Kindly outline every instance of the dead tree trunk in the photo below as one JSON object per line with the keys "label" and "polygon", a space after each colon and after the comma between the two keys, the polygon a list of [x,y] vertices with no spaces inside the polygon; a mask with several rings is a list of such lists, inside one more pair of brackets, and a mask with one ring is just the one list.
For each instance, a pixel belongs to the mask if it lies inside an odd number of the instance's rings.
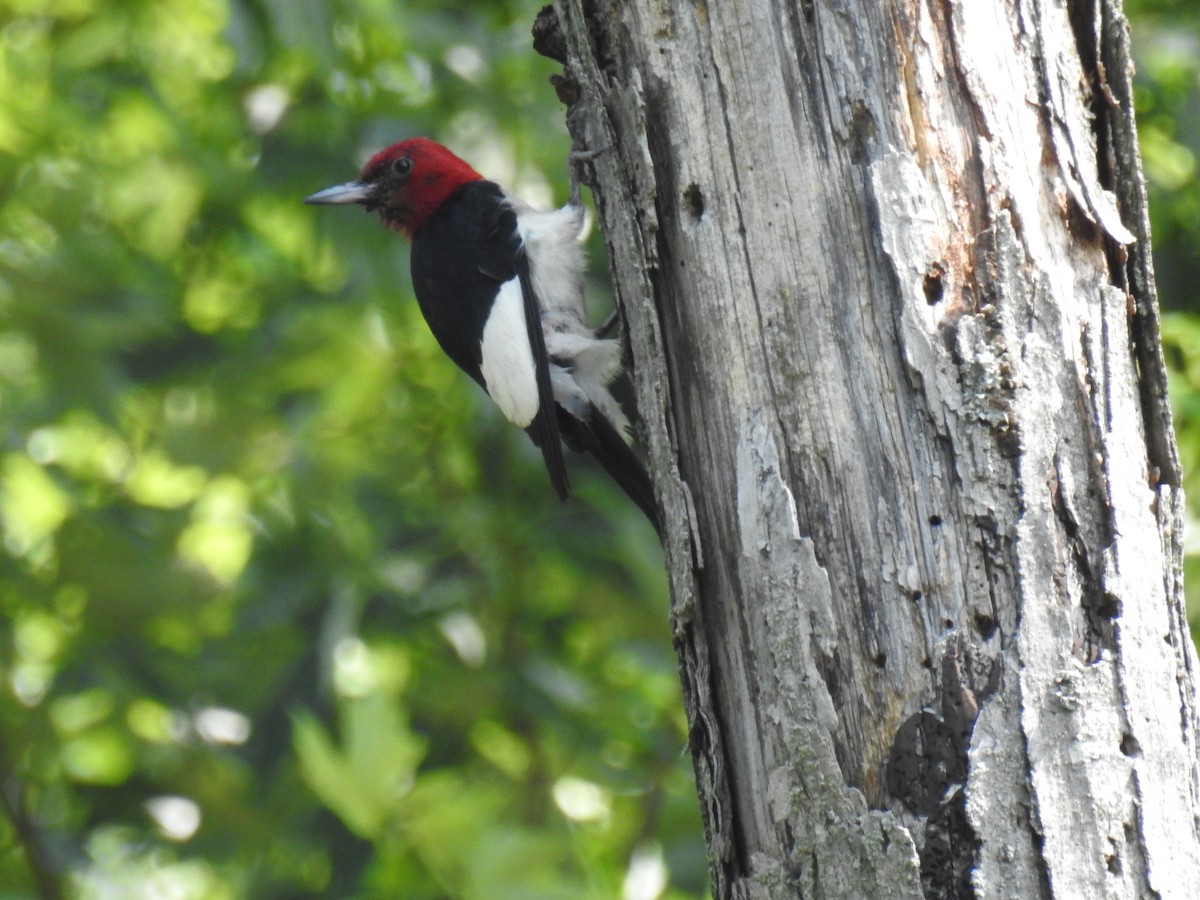
{"label": "dead tree trunk", "polygon": [[1195,897],[1200,889],[1200,775],[1194,653],[1182,610],[1180,475],[1165,393],[1142,176],[1134,136],[1126,24],[1116,0],[723,0],[556,0],[570,125],[578,146],[594,151],[594,191],[631,346],[645,439],[664,509],[676,639],[717,897]]}

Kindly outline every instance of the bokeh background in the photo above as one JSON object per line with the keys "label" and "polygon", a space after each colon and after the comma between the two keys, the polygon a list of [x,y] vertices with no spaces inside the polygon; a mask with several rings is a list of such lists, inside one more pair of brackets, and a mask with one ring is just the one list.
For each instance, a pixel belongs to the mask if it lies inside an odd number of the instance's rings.
{"label": "bokeh background", "polygon": [[[411,299],[405,248],[358,209],[307,209],[299,198],[352,176],[369,152],[406,135],[432,135],[535,203],[564,199],[569,141],[548,77],[558,68],[529,49],[537,0],[0,0],[0,886],[0,898],[522,898],[698,898],[706,895],[705,857],[670,637],[662,560],[651,527],[584,459],[571,459],[576,500],[557,503],[533,448],[438,351]],[[1200,3],[1129,0],[1139,60],[1138,99],[1176,417],[1191,497],[1200,499]],[[597,321],[609,307],[602,247],[593,234],[591,296]],[[1200,567],[1200,529],[1190,530],[1188,575]]]}

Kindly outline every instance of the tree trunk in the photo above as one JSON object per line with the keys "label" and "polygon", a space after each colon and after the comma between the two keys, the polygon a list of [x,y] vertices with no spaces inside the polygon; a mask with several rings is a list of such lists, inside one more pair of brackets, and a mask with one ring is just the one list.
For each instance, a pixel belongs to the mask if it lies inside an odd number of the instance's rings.
{"label": "tree trunk", "polygon": [[567,75],[559,85],[577,147],[592,150],[596,201],[631,347],[644,438],[662,503],[679,659],[716,897],[1189,897],[1200,892],[1200,773],[1194,656],[1181,591],[1182,497],[1161,357],[1143,185],[1134,132],[1126,23],[1116,0],[949,0],[942,2],[811,0],[556,0]]}

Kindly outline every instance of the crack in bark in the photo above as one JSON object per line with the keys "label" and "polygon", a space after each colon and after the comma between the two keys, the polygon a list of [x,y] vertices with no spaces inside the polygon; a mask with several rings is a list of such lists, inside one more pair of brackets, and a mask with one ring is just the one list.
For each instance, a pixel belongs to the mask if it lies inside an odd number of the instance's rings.
{"label": "crack in bark", "polygon": [[1150,248],[1148,208],[1133,111],[1132,61],[1127,22],[1120,11],[1119,0],[1101,0],[1099,64],[1103,66],[1104,88],[1116,103],[1106,113],[1117,171],[1127,175],[1116,180],[1116,194],[1121,213],[1132,221],[1137,241],[1127,250],[1125,268],[1127,289],[1135,300],[1131,327],[1138,367],[1138,382],[1143,411],[1143,422],[1154,479],[1178,487],[1181,483],[1182,474],[1175,442],[1163,360],[1157,299]]}
{"label": "crack in bark", "polygon": [[[959,42],[955,0],[942,0],[939,7],[944,18],[943,30],[947,37],[949,52],[946,68],[951,74],[957,86],[956,95],[965,105],[978,133],[983,140],[990,140],[992,136],[984,111],[967,77],[968,62],[962,58]],[[994,225],[991,208],[987,201],[989,195],[984,176],[984,167],[978,153],[978,142],[971,142],[970,158],[964,161],[963,170],[964,176],[958,183],[966,196],[967,215],[971,220],[963,231],[963,235],[982,235],[990,232]],[[973,287],[977,282],[976,271],[979,261],[968,254],[963,255],[969,268],[962,276],[961,284]],[[971,294],[976,311],[984,303],[983,298]]]}
{"label": "crack in bark", "polygon": [[[720,737],[722,732],[712,699],[712,670],[708,660],[709,648],[698,643],[697,629],[705,635],[702,623],[688,623],[676,643],[676,650],[687,663],[680,669],[689,675],[683,679],[689,709],[693,712],[689,736],[689,748],[693,753],[698,781],[710,789],[701,795],[707,802],[703,818],[710,850],[716,857],[712,865],[724,867],[734,862],[735,841],[728,815],[731,801]],[[736,869],[722,878],[713,877],[717,885],[737,875]]]}
{"label": "crack in bark", "polygon": [[[1085,620],[1085,632],[1083,636],[1082,661],[1090,664],[1099,661],[1102,650],[1114,648],[1114,639],[1112,618],[1119,613],[1119,600],[1103,589],[1101,573],[1092,562],[1088,543],[1082,534],[1079,521],[1070,504],[1071,476],[1063,472],[1064,462],[1061,457],[1056,456],[1048,485],[1053,509],[1064,535],[1069,560],[1079,584],[1079,604]],[[1069,600],[1072,592],[1065,571],[1059,585],[1060,595]]]}

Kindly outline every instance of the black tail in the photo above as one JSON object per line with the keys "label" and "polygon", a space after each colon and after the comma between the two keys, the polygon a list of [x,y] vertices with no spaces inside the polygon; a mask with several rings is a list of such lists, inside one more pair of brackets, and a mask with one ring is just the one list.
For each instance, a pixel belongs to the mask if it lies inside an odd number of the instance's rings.
{"label": "black tail", "polygon": [[642,511],[661,536],[661,530],[652,482],[641,461],[614,426],[592,406],[586,423],[576,418],[558,406],[559,431],[564,441],[573,450],[590,453],[607,473]]}

